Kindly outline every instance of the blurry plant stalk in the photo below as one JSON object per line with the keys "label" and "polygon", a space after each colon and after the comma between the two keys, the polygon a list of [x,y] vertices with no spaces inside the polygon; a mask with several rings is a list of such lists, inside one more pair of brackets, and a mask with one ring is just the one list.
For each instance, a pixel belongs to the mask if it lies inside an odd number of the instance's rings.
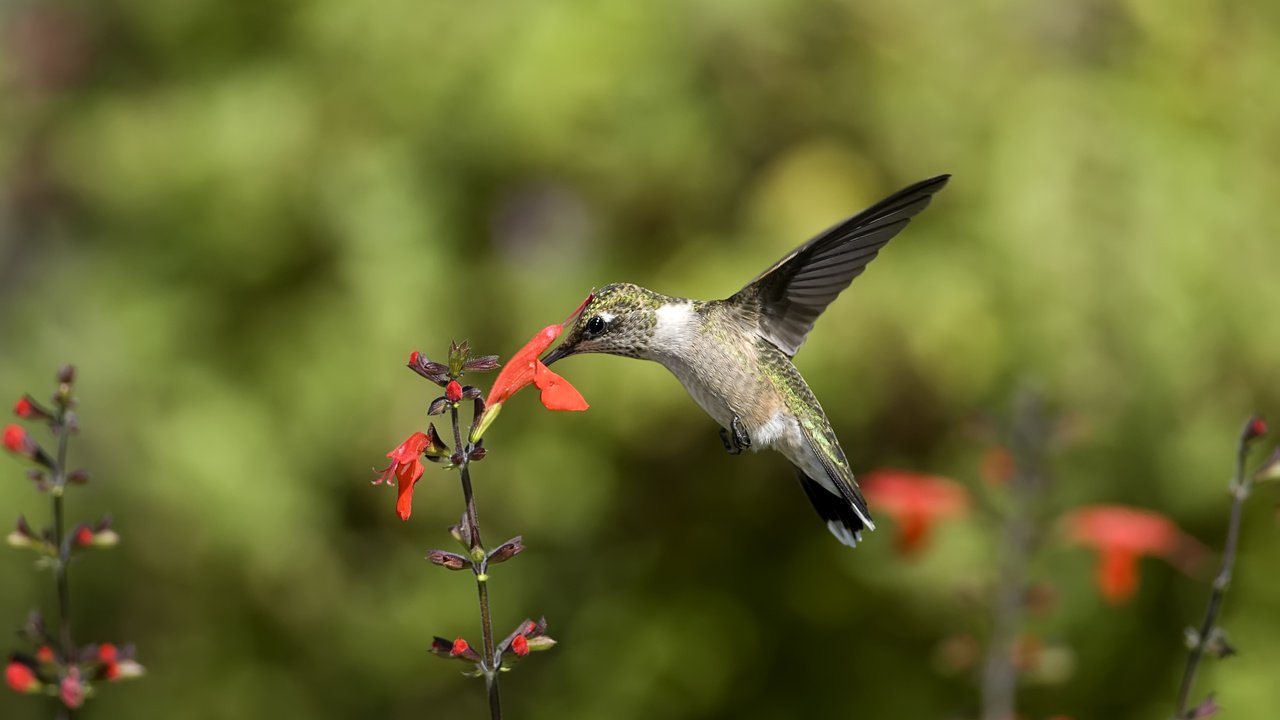
{"label": "blurry plant stalk", "polygon": [[1227,590],[1231,582],[1235,559],[1237,554],[1244,503],[1251,491],[1254,479],[1267,480],[1280,475],[1280,447],[1276,450],[1257,472],[1251,475],[1246,472],[1246,464],[1251,446],[1269,431],[1263,418],[1254,415],[1246,422],[1241,432],[1236,454],[1234,471],[1229,490],[1233,499],[1227,537],[1219,571],[1212,584],[1212,590],[1204,618],[1199,629],[1187,628],[1185,634],[1190,651],[1177,696],[1174,720],[1210,717],[1217,713],[1218,706],[1212,693],[1196,707],[1187,707],[1198,669],[1205,653],[1221,659],[1236,654],[1235,648],[1228,642],[1226,632],[1216,624]]}
{"label": "blurry plant stalk", "polygon": [[110,681],[141,676],[144,668],[134,661],[131,645],[119,650],[111,643],[92,644],[77,648],[72,637],[68,567],[74,555],[81,550],[113,547],[119,540],[108,514],[94,524],[81,523],[67,533],[63,499],[67,486],[88,483],[88,474],[82,470],[67,472],[69,437],[79,430],[72,388],[75,378],[74,366],[66,365],[57,372],[58,386],[51,399],[52,407],[47,409],[25,394],[12,408],[19,419],[45,423],[57,440],[56,452],[51,458],[22,426],[14,424],[4,427],[3,440],[5,449],[35,465],[27,472],[39,491],[49,493],[53,526],[39,533],[32,529],[24,516],[19,516],[15,530],[6,537],[10,546],[35,551],[40,557],[36,565],[53,568],[58,602],[58,626],[56,636],[47,631],[41,612],[33,610],[19,634],[35,649],[32,655],[13,653],[6,667],[6,683],[15,691],[26,694],[42,693],[59,698],[58,717],[71,717],[93,691],[92,681],[102,679]]}

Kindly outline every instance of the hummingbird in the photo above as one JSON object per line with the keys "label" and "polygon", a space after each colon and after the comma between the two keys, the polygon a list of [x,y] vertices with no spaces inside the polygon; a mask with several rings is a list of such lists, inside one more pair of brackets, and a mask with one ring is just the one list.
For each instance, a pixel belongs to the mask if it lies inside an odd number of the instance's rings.
{"label": "hummingbird", "polygon": [[818,400],[792,360],[822,312],[865,268],[891,238],[900,233],[946,184],[950,175],[942,175],[911,185],[822,232],[781,259],[727,299],[705,301],[665,295],[631,283],[613,283],[598,289],[580,311],[564,339],[543,361],[547,365],[575,354],[600,353],[660,362],[676,377],[694,400],[720,427],[720,436],[726,450],[732,454],[769,448],[781,452],[794,467],[799,483],[818,514],[838,541],[853,548],[861,538],[861,530],[876,528],[849,463]]}

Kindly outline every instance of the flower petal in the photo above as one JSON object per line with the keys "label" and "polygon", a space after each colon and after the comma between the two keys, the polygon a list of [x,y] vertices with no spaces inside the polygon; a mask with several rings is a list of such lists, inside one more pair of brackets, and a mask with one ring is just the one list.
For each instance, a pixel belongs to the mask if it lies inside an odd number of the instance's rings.
{"label": "flower petal", "polygon": [[512,357],[499,373],[488,396],[489,405],[500,404],[516,392],[534,381],[535,364],[538,358],[561,333],[563,325],[548,325],[540,331],[517,352]]}
{"label": "flower petal", "polygon": [[541,362],[535,360],[533,379],[534,384],[541,390],[541,403],[550,410],[573,411],[583,411],[588,409],[589,405],[578,391],[564,379]]}

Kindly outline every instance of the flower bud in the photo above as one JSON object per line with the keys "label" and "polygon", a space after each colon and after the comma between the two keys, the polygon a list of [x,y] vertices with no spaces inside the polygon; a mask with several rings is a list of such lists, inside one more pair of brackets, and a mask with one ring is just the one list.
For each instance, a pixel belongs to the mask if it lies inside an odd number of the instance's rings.
{"label": "flower bud", "polygon": [[430,361],[427,357],[414,350],[410,355],[407,366],[417,374],[443,387],[450,379],[448,373],[449,368],[442,364]]}
{"label": "flower bud", "polygon": [[466,362],[470,356],[469,342],[464,340],[460,345],[451,341],[449,352],[449,373],[452,378],[461,375]]}
{"label": "flower bud", "polygon": [[38,537],[32,530],[25,519],[25,517],[20,515],[15,530],[7,536],[7,541],[10,546],[17,548],[29,548],[36,547],[42,543]]}
{"label": "flower bud", "polygon": [[463,366],[464,371],[471,372],[488,372],[497,369],[500,365],[498,355],[485,355],[472,358],[466,361]]}
{"label": "flower bud", "polygon": [[529,637],[527,641],[528,649],[535,652],[549,650],[557,644],[557,641],[546,635],[541,635],[534,637]]}
{"label": "flower bud", "polygon": [[516,536],[501,545],[488,554],[488,563],[500,563],[508,560],[523,551],[525,548],[522,543],[522,536]]}
{"label": "flower bud", "polygon": [[1250,418],[1246,423],[1242,431],[1241,441],[1247,444],[1261,437],[1267,433],[1268,429],[1267,425],[1264,419],[1256,415]]}
{"label": "flower bud", "polygon": [[528,641],[524,635],[518,635],[512,640],[511,647],[512,651],[518,656],[522,657],[528,655],[530,650]]}
{"label": "flower bud", "polygon": [[24,395],[14,404],[14,414],[21,418],[35,420],[44,420],[50,417],[49,412],[42,407],[29,395]]}
{"label": "flower bud", "polygon": [[25,694],[33,694],[42,691],[42,684],[31,667],[15,658],[8,663],[5,673],[6,683],[14,691]]}
{"label": "flower bud", "polygon": [[446,397],[450,403],[454,403],[459,402],[462,398],[462,385],[456,380],[450,380],[446,388]]}
{"label": "flower bud", "polygon": [[430,416],[440,415],[444,413],[448,406],[449,402],[447,397],[439,397],[432,401],[428,409],[427,414]]}
{"label": "flower bud", "polygon": [[470,561],[466,558],[458,554],[436,549],[429,551],[426,557],[430,562],[450,570],[461,570],[470,566]]}

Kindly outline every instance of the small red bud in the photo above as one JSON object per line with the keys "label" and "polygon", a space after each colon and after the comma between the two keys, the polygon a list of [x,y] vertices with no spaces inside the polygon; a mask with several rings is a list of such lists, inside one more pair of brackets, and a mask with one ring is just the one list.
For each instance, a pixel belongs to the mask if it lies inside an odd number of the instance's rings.
{"label": "small red bud", "polygon": [[512,640],[511,648],[516,655],[521,657],[526,656],[529,652],[529,645],[525,635],[518,635]]}
{"label": "small red bud", "polygon": [[15,415],[22,418],[31,418],[35,413],[35,409],[29,398],[24,396],[15,403],[14,410]]}
{"label": "small red bud", "polygon": [[20,426],[13,424],[9,424],[4,428],[3,435],[3,444],[6,449],[13,453],[29,457],[33,454],[32,446],[33,442],[25,429]]}
{"label": "small red bud", "polygon": [[56,658],[55,654],[51,647],[47,645],[42,645],[37,649],[36,656],[37,660],[42,663],[50,664],[55,662]]}
{"label": "small red bud", "polygon": [[94,540],[94,533],[87,527],[81,527],[77,532],[75,538],[78,545],[86,547],[92,544]]}
{"label": "small red bud", "polygon": [[409,364],[414,365],[418,364],[420,358],[420,354],[417,350],[410,352],[409,359]]}
{"label": "small red bud", "polygon": [[452,656],[456,657],[466,653],[469,648],[468,642],[459,636],[453,643],[450,653]]}
{"label": "small red bud", "polygon": [[446,396],[450,402],[458,402],[461,400],[463,392],[460,384],[455,380],[451,380],[446,387]]}
{"label": "small red bud", "polygon": [[1254,417],[1251,422],[1249,429],[1249,434],[1254,438],[1260,437],[1264,435],[1269,431],[1266,422],[1262,418]]}
{"label": "small red bud", "polygon": [[6,683],[15,691],[21,693],[34,693],[40,689],[40,683],[33,670],[22,662],[12,661],[6,667],[5,675]]}

